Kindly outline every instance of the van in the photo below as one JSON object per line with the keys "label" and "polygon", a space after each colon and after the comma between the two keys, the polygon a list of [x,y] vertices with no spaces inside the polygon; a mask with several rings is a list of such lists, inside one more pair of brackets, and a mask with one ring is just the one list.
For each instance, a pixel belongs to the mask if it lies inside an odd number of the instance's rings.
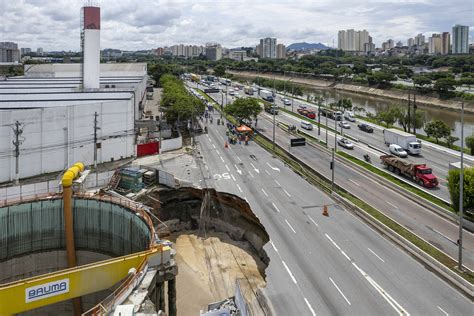
{"label": "van", "polygon": [[301,127],[302,128],[308,130],[313,130],[313,125],[310,123],[305,121],[301,121],[300,125]]}

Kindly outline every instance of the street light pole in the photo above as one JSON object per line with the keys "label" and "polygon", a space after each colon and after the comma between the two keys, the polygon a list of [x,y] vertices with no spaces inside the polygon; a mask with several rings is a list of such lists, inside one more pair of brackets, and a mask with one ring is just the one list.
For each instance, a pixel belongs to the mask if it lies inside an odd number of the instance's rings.
{"label": "street light pole", "polygon": [[320,135],[320,116],[321,112],[320,110],[321,100],[319,100],[318,103],[318,139]]}
{"label": "street light pole", "polygon": [[334,138],[335,138],[334,143],[334,149],[337,150],[337,120],[335,116],[334,118],[335,125],[334,131],[334,135],[335,133]]}
{"label": "street light pole", "polygon": [[326,134],[326,147],[328,147],[328,118],[326,113],[326,130],[325,128]]}
{"label": "street light pole", "polygon": [[460,167],[460,172],[459,205],[459,229],[458,250],[459,254],[458,263],[458,268],[461,272],[462,270],[462,231],[463,225],[462,227],[463,215],[463,189],[464,173],[463,175],[464,170],[463,166],[464,142],[463,125],[464,127],[464,102],[462,102],[461,113],[461,153],[460,160],[461,158]]}
{"label": "street light pole", "polygon": [[334,188],[334,177],[335,161],[335,150],[333,147],[332,152],[332,160],[331,167],[332,171],[331,182],[331,187],[333,191]]}
{"label": "street light pole", "polygon": [[[275,102],[276,97],[274,95],[273,100],[273,104],[272,108],[273,116],[273,144],[272,146],[274,152],[275,150],[275,122],[276,124],[275,107],[276,107]],[[273,91],[275,95],[275,76],[274,78],[274,91]]]}

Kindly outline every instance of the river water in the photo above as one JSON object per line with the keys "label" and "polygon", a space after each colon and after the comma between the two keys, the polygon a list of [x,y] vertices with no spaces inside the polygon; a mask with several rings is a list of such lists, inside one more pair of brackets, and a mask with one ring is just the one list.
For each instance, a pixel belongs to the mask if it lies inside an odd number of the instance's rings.
{"label": "river water", "polygon": [[[309,94],[322,96],[323,98],[327,98],[328,103],[334,102],[342,98],[348,98],[352,99],[353,106],[362,107],[368,112],[375,114],[378,111],[386,110],[391,106],[407,106],[407,101],[400,101],[387,98],[375,97],[354,93],[331,89],[304,88]],[[447,123],[453,130],[452,135],[460,138],[461,134],[461,113],[455,111],[422,105],[418,105],[417,110],[421,110],[425,112],[427,121],[439,119]],[[464,137],[466,137],[474,134],[474,114],[468,114],[464,113]],[[424,129],[418,129],[416,133],[425,134]],[[460,145],[460,140],[454,144]]]}

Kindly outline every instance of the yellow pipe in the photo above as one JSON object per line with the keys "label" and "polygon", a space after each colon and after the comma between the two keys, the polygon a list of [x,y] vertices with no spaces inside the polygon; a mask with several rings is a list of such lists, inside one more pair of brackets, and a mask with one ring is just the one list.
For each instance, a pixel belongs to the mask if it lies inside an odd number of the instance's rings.
{"label": "yellow pipe", "polygon": [[[66,246],[68,266],[70,268],[75,267],[77,263],[76,261],[75,244],[73,226],[72,197],[72,184],[74,179],[77,178],[80,172],[84,170],[84,166],[81,162],[77,162],[65,172],[62,178],[63,196],[63,206],[66,242]],[[73,299],[74,312],[76,316],[82,314],[82,306],[80,297],[78,297]]]}

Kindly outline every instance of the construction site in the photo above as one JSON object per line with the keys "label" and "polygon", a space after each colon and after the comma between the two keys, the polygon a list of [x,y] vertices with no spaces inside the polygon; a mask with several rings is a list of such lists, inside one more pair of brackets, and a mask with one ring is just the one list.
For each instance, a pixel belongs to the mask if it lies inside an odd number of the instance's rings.
{"label": "construction site", "polygon": [[[161,143],[161,124],[159,148],[156,143],[140,145],[135,138],[149,100],[154,98],[147,90],[146,64],[100,64],[100,7],[86,4],[81,11],[81,45],[84,59],[82,64],[43,64],[25,69],[26,76],[11,78],[3,82],[0,110],[4,125],[0,128],[1,152],[16,153],[1,156],[0,165],[0,315],[257,315],[262,314],[261,290],[265,285],[265,272],[269,259],[263,247],[269,240],[268,234],[245,200],[234,195],[200,187],[168,170],[147,164],[141,166],[139,158],[166,159],[161,151],[176,150],[169,154],[170,160],[190,155],[183,153],[181,139]],[[88,140],[90,129],[94,132],[94,141]]]}

